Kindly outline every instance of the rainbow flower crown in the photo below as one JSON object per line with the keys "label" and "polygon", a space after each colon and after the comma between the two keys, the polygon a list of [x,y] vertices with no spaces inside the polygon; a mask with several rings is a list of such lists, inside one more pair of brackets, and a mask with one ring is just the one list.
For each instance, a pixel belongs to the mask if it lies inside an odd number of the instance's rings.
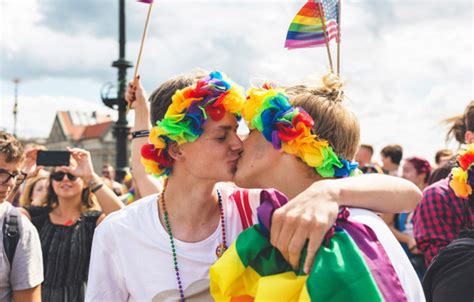
{"label": "rainbow flower crown", "polygon": [[457,158],[457,167],[452,168],[452,178],[450,182],[450,186],[456,195],[461,198],[468,198],[472,193],[472,188],[474,185],[474,144],[469,144],[466,150],[459,151]]}
{"label": "rainbow flower crown", "polygon": [[338,158],[328,141],[319,139],[313,132],[314,120],[305,110],[299,107],[293,107],[283,89],[275,88],[270,84],[265,84],[260,88],[251,88],[248,93],[247,100],[244,106],[243,115],[250,129],[258,129],[263,135],[267,141],[271,142],[274,148],[299,157],[309,166],[315,168],[316,172],[323,177],[346,177],[351,175],[358,165],[356,162],[350,162],[347,160]]}
{"label": "rainbow flower crown", "polygon": [[149,144],[145,144],[141,150],[141,162],[145,166],[146,172],[156,176],[169,175],[172,169],[173,161],[168,152],[168,147],[170,142],[175,142],[180,145],[187,142],[194,142],[203,132],[203,125],[210,118],[216,121],[222,119],[226,112],[233,113],[238,119],[245,100],[243,93],[243,89],[232,82],[223,74],[219,72],[212,72],[207,78],[198,81],[195,85],[176,91],[172,98],[172,102],[162,120],[157,122],[156,126],[151,129],[149,137]]}

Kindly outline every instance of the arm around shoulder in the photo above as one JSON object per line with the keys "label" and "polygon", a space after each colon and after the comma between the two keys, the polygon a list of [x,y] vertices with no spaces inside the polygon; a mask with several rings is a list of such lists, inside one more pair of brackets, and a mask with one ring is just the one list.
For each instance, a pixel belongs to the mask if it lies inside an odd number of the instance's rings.
{"label": "arm around shoulder", "polygon": [[331,181],[339,193],[339,205],[369,209],[376,212],[387,213],[409,212],[413,210],[422,198],[422,192],[412,183],[402,178],[379,174],[369,174],[359,176],[346,178],[335,180],[325,180],[326,182]]}

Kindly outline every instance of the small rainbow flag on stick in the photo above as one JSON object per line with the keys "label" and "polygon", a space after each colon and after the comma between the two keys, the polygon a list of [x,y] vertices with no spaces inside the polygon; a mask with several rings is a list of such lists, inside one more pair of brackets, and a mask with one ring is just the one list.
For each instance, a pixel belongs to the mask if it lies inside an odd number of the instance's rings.
{"label": "small rainbow flag on stick", "polygon": [[[326,1],[322,0],[323,2],[319,1],[309,0],[299,11],[293,20],[289,27],[285,44],[286,48],[291,49],[313,47],[324,46],[331,40],[338,37],[337,0],[332,0]],[[325,36],[324,27],[327,31]],[[327,42],[325,38],[327,34]]]}

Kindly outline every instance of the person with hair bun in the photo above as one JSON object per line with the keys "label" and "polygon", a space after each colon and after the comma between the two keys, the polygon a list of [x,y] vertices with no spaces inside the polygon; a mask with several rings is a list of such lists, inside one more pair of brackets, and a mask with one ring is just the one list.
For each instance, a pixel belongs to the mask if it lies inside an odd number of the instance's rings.
{"label": "person with hair bun", "polygon": [[[315,263],[301,258],[301,249],[309,254],[313,253],[313,242],[306,240],[317,235],[310,232],[298,237],[302,229],[282,227],[293,224],[295,217],[309,218],[305,209],[292,200],[310,187],[323,186],[334,179],[355,184],[371,179],[384,178],[405,183],[403,179],[385,175],[358,175],[356,163],[352,161],[359,145],[360,131],[358,119],[344,104],[343,84],[337,76],[330,74],[322,77],[322,85],[318,87],[295,86],[284,89],[268,84],[250,89],[242,114],[252,132],[244,142],[244,151],[234,179],[236,185],[246,188],[275,188],[261,191],[262,206],[256,211],[260,224],[243,232],[229,250],[211,269],[211,292],[215,301],[230,301],[241,298],[274,301],[309,300],[318,301],[424,301],[421,285],[407,257],[388,227],[373,211],[354,208],[354,204],[347,203],[352,207],[342,209],[336,222],[322,244]],[[369,252],[365,250],[353,251],[337,240],[347,233],[343,226],[349,221],[360,224],[367,232],[354,237],[360,242],[369,242],[378,248]],[[369,270],[360,269],[353,255],[363,255],[364,261],[378,263]],[[359,196],[353,195],[346,200],[361,198],[367,193],[362,191]],[[319,200],[314,199],[307,202],[307,206],[319,204]],[[373,283],[381,287],[374,290]],[[322,255],[330,255],[321,260]],[[370,274],[376,277],[370,279]]]}

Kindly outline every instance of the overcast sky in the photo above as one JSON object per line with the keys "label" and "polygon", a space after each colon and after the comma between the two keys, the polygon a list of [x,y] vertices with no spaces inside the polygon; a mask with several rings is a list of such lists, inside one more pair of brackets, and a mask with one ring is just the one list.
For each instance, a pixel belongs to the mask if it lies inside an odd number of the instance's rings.
{"label": "overcast sky", "polygon": [[[443,119],[461,113],[466,105],[474,96],[473,0],[371,0],[343,1],[342,32],[342,78],[347,82],[346,93],[350,98],[347,103],[360,119],[362,130],[362,142],[372,144],[378,153],[385,144],[396,143],[403,145],[406,156],[421,155],[432,161],[435,151],[447,146],[444,140],[447,128],[440,123]],[[19,96],[18,132],[21,137],[48,136],[56,110],[96,110],[110,112],[100,101],[100,88],[107,82],[116,83],[117,73],[110,63],[118,58],[118,0],[0,0],[0,127],[12,132],[13,122],[13,78],[20,77]],[[286,32],[293,17],[306,1],[211,0],[180,1],[176,0],[155,0],[149,32],[142,59],[140,73],[146,89],[150,92],[166,79],[197,67],[213,70],[221,70],[246,88],[254,81],[269,80],[281,84],[314,83],[318,77],[329,70],[325,48],[317,48],[289,51],[283,48]],[[135,62],[148,5],[131,0],[126,0],[127,28],[127,42],[126,59]],[[332,54],[335,58],[336,49],[333,44]],[[129,69],[129,80],[134,70]],[[450,147],[458,147],[451,142]]]}

